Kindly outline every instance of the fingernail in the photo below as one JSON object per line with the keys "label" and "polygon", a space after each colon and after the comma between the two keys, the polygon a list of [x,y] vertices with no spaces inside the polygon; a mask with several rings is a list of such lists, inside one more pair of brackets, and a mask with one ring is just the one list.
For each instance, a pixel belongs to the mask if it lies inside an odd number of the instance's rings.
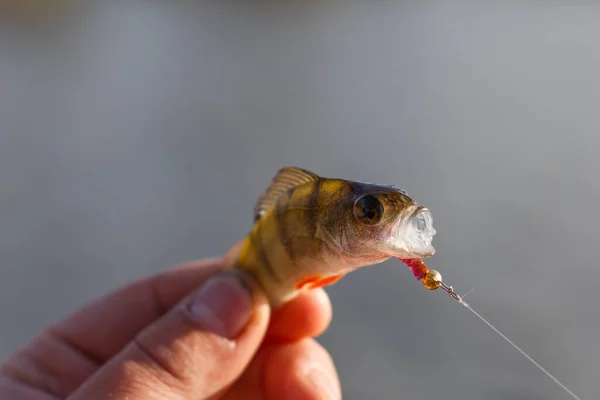
{"label": "fingernail", "polygon": [[318,366],[313,366],[309,371],[307,377],[309,382],[313,388],[318,394],[317,398],[329,400],[337,400],[341,399],[339,392],[335,383],[332,377],[328,373]]}
{"label": "fingernail", "polygon": [[253,312],[253,301],[250,286],[244,282],[237,273],[226,273],[212,278],[203,285],[187,307],[190,317],[202,328],[230,339],[237,337],[244,327],[248,324]]}

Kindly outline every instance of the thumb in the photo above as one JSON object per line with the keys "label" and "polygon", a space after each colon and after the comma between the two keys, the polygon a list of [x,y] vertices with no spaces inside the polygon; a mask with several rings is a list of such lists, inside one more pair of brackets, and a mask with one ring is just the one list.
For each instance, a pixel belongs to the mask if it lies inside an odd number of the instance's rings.
{"label": "thumb", "polygon": [[265,296],[256,282],[240,270],[231,270],[214,276],[203,284],[197,291],[184,299],[170,311],[140,332],[123,350],[104,365],[69,397],[69,399],[119,399],[126,398],[131,400],[155,398],[168,399],[180,399],[184,398],[205,399],[223,391],[239,377],[252,359],[264,336],[268,323],[270,311]]}

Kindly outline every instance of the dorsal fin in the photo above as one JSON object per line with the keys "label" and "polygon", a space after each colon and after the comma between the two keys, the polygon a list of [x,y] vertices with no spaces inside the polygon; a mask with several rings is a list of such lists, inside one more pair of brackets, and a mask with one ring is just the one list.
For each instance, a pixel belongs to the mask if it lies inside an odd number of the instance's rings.
{"label": "dorsal fin", "polygon": [[254,211],[254,221],[257,221],[264,213],[268,208],[276,203],[278,198],[293,188],[308,182],[316,181],[319,177],[318,175],[307,170],[295,167],[283,167],[274,176],[271,183],[268,187],[263,195],[257,201]]}

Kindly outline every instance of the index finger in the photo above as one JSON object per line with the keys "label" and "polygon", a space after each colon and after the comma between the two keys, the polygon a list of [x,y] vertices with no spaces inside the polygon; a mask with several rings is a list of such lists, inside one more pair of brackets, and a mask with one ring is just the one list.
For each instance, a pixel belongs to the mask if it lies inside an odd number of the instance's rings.
{"label": "index finger", "polygon": [[211,276],[222,269],[221,260],[215,258],[183,264],[175,268],[152,276],[120,288],[84,306],[49,328],[50,332],[96,361],[101,363],[113,357],[145,327],[157,319],[172,307],[188,293],[199,286]]}
{"label": "index finger", "polygon": [[[66,318],[49,328],[52,334],[100,364],[111,358],[132,340],[142,330],[169,310],[190,292],[198,287],[216,273],[224,269],[228,263],[222,259],[213,259],[191,262],[133,283],[106,295],[76,311]],[[326,329],[331,320],[331,302],[323,289],[315,289],[300,296],[273,313],[267,336],[277,340],[292,341],[320,334]]]}

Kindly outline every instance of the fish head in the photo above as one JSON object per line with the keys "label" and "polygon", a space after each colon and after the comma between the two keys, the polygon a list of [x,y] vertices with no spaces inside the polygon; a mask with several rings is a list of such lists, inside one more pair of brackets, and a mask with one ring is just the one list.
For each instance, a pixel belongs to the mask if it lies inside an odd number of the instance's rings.
{"label": "fish head", "polygon": [[343,245],[347,253],[362,258],[377,258],[386,259],[392,257],[404,259],[431,257],[435,252],[432,242],[436,232],[433,226],[433,219],[430,210],[418,204],[402,190],[394,186],[386,186],[370,184],[353,183],[353,188],[344,205],[346,218]]}

